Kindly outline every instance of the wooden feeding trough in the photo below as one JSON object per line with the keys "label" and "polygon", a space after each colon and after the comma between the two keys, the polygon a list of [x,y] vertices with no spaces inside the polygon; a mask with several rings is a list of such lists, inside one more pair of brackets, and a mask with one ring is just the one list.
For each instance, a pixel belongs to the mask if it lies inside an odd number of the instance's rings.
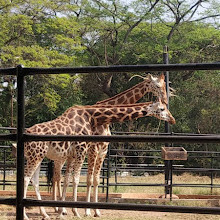
{"label": "wooden feeding trough", "polygon": [[162,147],[162,159],[165,160],[187,160],[187,151],[182,147]]}

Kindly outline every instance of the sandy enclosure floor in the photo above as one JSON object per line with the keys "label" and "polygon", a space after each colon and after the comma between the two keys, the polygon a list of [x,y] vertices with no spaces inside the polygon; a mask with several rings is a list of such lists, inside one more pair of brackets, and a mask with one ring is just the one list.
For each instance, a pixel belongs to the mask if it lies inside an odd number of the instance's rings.
{"label": "sandy enclosure floor", "polygon": [[[109,210],[101,210],[102,215],[100,218],[90,217],[83,217],[84,213],[84,209],[79,209],[79,212],[82,217],[81,219],[90,220],[88,219],[113,220],[161,220],[159,219],[166,220],[220,220],[220,216],[216,215],[211,215],[191,214],[169,213],[159,212],[149,212],[131,211]],[[15,207],[1,205],[0,208],[0,219],[3,220],[15,220],[16,218],[15,214],[16,210]],[[42,219],[41,215],[39,213],[39,208],[35,207],[36,208],[28,208],[27,211],[28,217],[29,215],[30,220],[38,220]],[[55,213],[53,208],[46,208],[46,210],[51,219],[57,219],[57,214]],[[74,219],[80,219],[73,216],[71,209],[67,208],[68,215],[63,217],[63,219],[67,220]]]}

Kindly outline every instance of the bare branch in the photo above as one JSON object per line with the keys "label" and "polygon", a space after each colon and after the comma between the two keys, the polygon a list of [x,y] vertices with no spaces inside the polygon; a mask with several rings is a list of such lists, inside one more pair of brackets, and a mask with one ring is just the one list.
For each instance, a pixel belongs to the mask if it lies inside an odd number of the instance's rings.
{"label": "bare branch", "polygon": [[188,22],[196,22],[204,20],[209,18],[213,18],[220,17],[220,14],[215,14],[217,15],[211,15],[200,18],[190,21]]}
{"label": "bare branch", "polygon": [[131,26],[130,27],[127,31],[127,32],[124,38],[123,43],[124,43],[126,42],[129,35],[135,27],[137,27],[143,20],[146,16],[147,15],[154,9],[156,5],[159,1],[160,0],[156,0],[155,2],[147,12],[136,22]]}

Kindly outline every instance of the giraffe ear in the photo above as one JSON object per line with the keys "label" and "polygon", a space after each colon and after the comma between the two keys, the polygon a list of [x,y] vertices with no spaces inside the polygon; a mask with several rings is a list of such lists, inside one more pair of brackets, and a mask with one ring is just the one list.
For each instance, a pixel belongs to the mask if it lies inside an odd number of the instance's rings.
{"label": "giraffe ear", "polygon": [[159,97],[158,100],[160,104],[162,104],[161,97]]}
{"label": "giraffe ear", "polygon": [[162,81],[163,80],[164,82],[165,78],[165,77],[163,73],[161,73],[159,79],[160,77],[160,81]]}

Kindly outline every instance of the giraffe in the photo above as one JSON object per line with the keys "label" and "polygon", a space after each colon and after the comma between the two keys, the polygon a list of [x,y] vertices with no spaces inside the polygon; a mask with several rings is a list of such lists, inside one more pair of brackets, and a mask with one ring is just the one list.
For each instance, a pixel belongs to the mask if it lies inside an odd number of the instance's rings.
{"label": "giraffe", "polygon": [[[165,79],[164,74],[162,74],[158,77],[149,74],[144,78],[145,80],[129,89],[112,97],[96,103],[96,105],[110,105],[133,104],[143,97],[146,93],[150,92],[164,103],[168,104],[167,97]],[[91,197],[91,189],[93,184],[94,189],[93,198],[93,202],[98,202],[98,187],[100,179],[100,175],[101,167],[106,156],[109,143],[105,142],[101,142],[97,143],[91,143],[91,147],[89,147],[88,152],[88,163],[87,186],[87,190],[86,201],[90,203]],[[111,133],[108,125],[103,125],[95,128],[94,135],[111,135]],[[95,211],[94,217],[100,217],[100,211],[96,208]],[[91,212],[89,208],[87,208],[84,216],[91,216]],[[174,95],[172,93],[173,89],[169,87],[170,91],[170,95]]]}
{"label": "giraffe", "polygon": [[[106,105],[127,104],[131,104],[135,103],[147,93],[151,91],[154,96],[156,96],[162,100],[162,102],[167,104],[167,100],[166,87],[164,79],[165,79],[164,74],[161,74],[159,77],[148,74],[141,83],[139,83],[131,88],[110,98],[96,103],[96,105]],[[107,152],[108,143],[92,143],[89,149],[88,154],[88,165],[87,188],[87,192],[86,201],[90,201],[91,188],[92,184],[94,185],[94,202],[98,202],[98,192],[99,178],[101,166]],[[65,162],[66,161],[58,162],[54,161],[53,189],[53,200],[57,200],[57,189],[58,191],[58,196],[61,197],[61,170]],[[95,130],[94,134],[99,135],[111,135],[110,131],[107,125],[104,125]],[[35,173],[35,174],[31,181],[35,187],[36,194],[40,192],[36,191],[39,186],[39,182],[38,178],[39,174]],[[86,216],[91,216],[90,209],[86,209]],[[95,209],[95,216],[99,216],[100,214],[99,210]],[[65,208],[62,214],[66,214]],[[95,180],[95,184],[93,184],[94,178]],[[57,211],[57,207],[55,210]]]}
{"label": "giraffe", "polygon": [[[149,116],[153,116],[163,120],[165,120],[174,125],[175,120],[165,105],[161,101],[155,103],[151,102],[128,105],[104,106],[100,105],[88,106],[73,106],[68,109],[60,116],[54,120],[37,124],[27,129],[26,128],[26,133],[32,134],[51,135],[93,135],[93,129],[102,125],[108,125],[115,122],[122,122],[128,120],[133,120],[142,117]],[[24,154],[27,162],[26,163],[24,178],[24,198],[26,198],[27,188],[32,177],[38,167],[44,158],[45,157],[55,161],[62,161],[67,160],[67,167],[65,175],[62,200],[65,200],[66,193],[66,189],[69,183],[71,172],[74,167],[73,184],[73,197],[75,202],[77,199],[77,187],[79,183],[79,178],[80,172],[89,144],[85,142],[55,141],[39,141],[37,142],[33,141],[31,142],[26,142],[24,146]],[[45,219],[50,219],[43,207],[41,207],[41,213]],[[26,220],[28,218],[24,209],[24,216]],[[79,216],[76,208],[75,210],[75,215]],[[40,201],[40,192],[38,198]],[[62,214],[62,208],[60,213]]]}
{"label": "giraffe", "polygon": [[[126,112],[123,116],[122,112],[117,113],[122,117],[124,116],[124,118],[120,119],[119,117],[115,119],[116,118],[109,113],[111,113],[110,111],[106,111],[107,116],[100,116],[104,118],[113,117],[110,121],[101,125],[97,124],[98,125],[94,127],[95,131],[98,128],[102,128],[101,129],[108,132],[104,133],[103,131],[102,135],[110,135],[109,128],[109,124],[116,122],[121,122],[127,120],[132,120],[140,117],[149,116],[153,116],[158,118],[162,120],[165,120],[174,125],[175,121],[175,120],[167,108],[166,105],[159,101],[160,102],[152,103],[148,103],[149,107],[148,110],[150,111],[145,115],[140,116],[139,112],[133,112],[133,118],[129,116],[131,114]],[[79,179],[80,171],[76,172],[76,168],[75,165],[78,166],[76,162],[69,170],[68,164],[67,162],[67,167],[65,176],[62,200],[65,200],[66,190],[67,187],[69,182],[69,176],[71,172],[71,169],[75,169],[74,170],[73,183],[73,197],[74,201],[77,201],[77,187],[79,183]],[[128,107],[134,107],[137,111],[141,105],[142,106],[146,105],[146,103],[138,103],[140,104],[126,105],[127,106],[122,105],[110,106],[112,108],[118,108],[122,111],[125,107],[128,111],[132,110]],[[73,208],[73,211],[74,215],[80,217],[76,208]],[[102,106],[98,105],[94,105],[95,108],[101,108],[99,107],[107,108],[109,107],[104,105]],[[91,142],[87,147],[89,148],[87,149],[92,149],[92,147]],[[166,119],[163,115],[165,114],[170,116]],[[59,211],[59,214],[62,215],[62,207]],[[96,135],[94,131],[92,131],[92,135]],[[101,113],[97,112],[99,113],[95,113],[95,115],[99,115]],[[100,130],[97,134],[100,136]],[[105,143],[104,141],[104,144],[108,144],[107,142]],[[82,164],[79,166],[82,167]]]}

